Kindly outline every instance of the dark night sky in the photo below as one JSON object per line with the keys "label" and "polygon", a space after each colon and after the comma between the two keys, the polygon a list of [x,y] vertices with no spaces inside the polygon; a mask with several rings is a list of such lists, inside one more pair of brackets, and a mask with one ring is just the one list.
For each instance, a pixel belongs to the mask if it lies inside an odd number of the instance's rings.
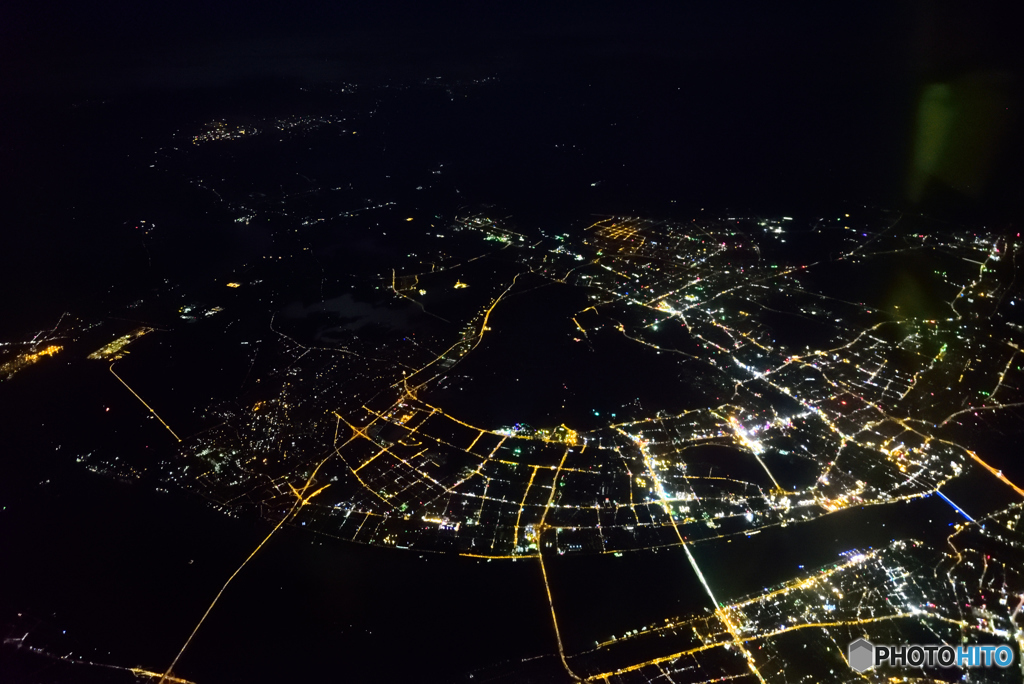
{"label": "dark night sky", "polygon": [[281,72],[315,78],[343,69],[391,69],[416,65],[427,69],[456,68],[468,71],[538,64],[557,69],[566,64],[613,58],[628,62],[639,57],[659,59],[666,68],[685,66],[720,69],[724,79],[742,78],[743,65],[767,61],[827,62],[837,68],[875,69],[880,62],[905,61],[915,10],[904,3],[863,3],[843,9],[810,2],[781,11],[756,3],[651,3],[638,8],[630,3],[575,3],[552,8],[541,4],[445,3],[427,6],[416,3],[341,3],[333,7],[296,4],[285,10],[260,4],[189,2],[154,8],[147,3],[118,3],[99,10],[86,6],[15,7],[6,9],[3,58],[16,81],[106,78],[111,85],[184,85],[224,78]]}
{"label": "dark night sky", "polygon": [[[593,81],[612,97],[634,98],[644,111],[660,107],[651,82],[679,82],[691,89],[695,108],[708,112],[702,124],[726,139],[729,125],[748,139],[782,140],[794,168],[809,160],[805,152],[827,140],[839,150],[875,150],[850,161],[858,175],[884,177],[885,190],[870,199],[898,204],[913,143],[915,113],[922,90],[930,83],[974,75],[998,83],[999,107],[1007,115],[994,144],[999,152],[983,162],[988,179],[984,190],[965,200],[952,192],[952,206],[1007,216],[1021,206],[1015,187],[1021,175],[1021,135],[1011,124],[1020,105],[1019,69],[1007,2],[954,3],[934,0],[852,3],[789,3],[782,7],[753,2],[655,3],[427,3],[209,3],[192,0],[179,3],[108,3],[99,8],[87,3],[6,3],[0,11],[0,80],[9,94],[3,107],[17,128],[28,132],[39,109],[69,99],[222,87],[268,80],[313,83],[341,80],[360,82],[441,75],[447,78],[502,77],[570,84]],[[720,152],[742,158],[747,143]]]}

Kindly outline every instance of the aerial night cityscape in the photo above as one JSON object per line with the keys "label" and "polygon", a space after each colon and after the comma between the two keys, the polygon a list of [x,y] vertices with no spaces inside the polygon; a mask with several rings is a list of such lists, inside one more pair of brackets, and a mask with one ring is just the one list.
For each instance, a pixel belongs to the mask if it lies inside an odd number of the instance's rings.
{"label": "aerial night cityscape", "polygon": [[3,106],[6,221],[0,349],[0,432],[4,437],[0,508],[5,590],[0,595],[0,682],[511,682],[641,684],[1024,681],[1024,300],[1019,90],[1008,20],[989,4],[971,10],[927,1],[857,9],[592,5],[583,15],[566,9],[327,8],[304,16],[236,5],[64,12],[11,9],[1,59],[11,100]]}

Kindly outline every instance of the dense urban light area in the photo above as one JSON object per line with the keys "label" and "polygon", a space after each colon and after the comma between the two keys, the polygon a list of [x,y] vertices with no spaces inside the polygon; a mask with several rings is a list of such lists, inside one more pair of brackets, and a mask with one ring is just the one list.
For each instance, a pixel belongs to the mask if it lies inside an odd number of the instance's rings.
{"label": "dense urban light area", "polygon": [[[845,639],[865,633],[883,640],[910,622],[950,644],[983,638],[1024,643],[1013,617],[1021,603],[1009,580],[1017,573],[964,541],[971,536],[1019,548],[1020,501],[968,516],[941,489],[969,473],[982,472],[992,488],[1024,496],[1024,491],[962,442],[984,417],[1021,407],[1020,327],[1001,313],[1017,302],[1012,286],[1021,242],[990,233],[919,233],[920,219],[867,209],[812,222],[800,232],[787,218],[699,217],[686,224],[625,217],[603,217],[578,231],[529,237],[479,210],[431,228],[439,247],[361,285],[458,328],[458,334],[417,337],[416,332],[371,344],[352,331],[345,342],[319,346],[297,340],[272,319],[250,399],[218,414],[221,422],[183,441],[175,457],[153,464],[82,457],[91,470],[129,479],[154,468],[167,485],[192,489],[231,515],[251,514],[339,539],[406,550],[449,551],[475,558],[545,562],[565,554],[621,554],[682,547],[708,595],[708,614],[674,616],[607,639],[582,652],[558,651],[570,676],[589,681],[691,681],[689,672],[715,671],[772,682],[788,669],[790,681],[818,681],[816,670],[793,680],[793,660],[807,648],[832,669],[842,666]],[[445,405],[443,389],[478,355],[486,362],[465,373],[514,361],[488,355],[491,340],[510,333],[502,308],[517,305],[544,327],[517,329],[524,355],[550,353],[556,339],[598,379],[633,373],[616,355],[640,354],[666,378],[686,378],[679,411],[646,409],[637,398],[613,414],[593,409],[587,425],[489,425]],[[945,549],[899,538],[881,548],[848,551],[837,563],[802,573],[757,595],[719,601],[690,550],[800,524],[854,507],[889,505],[939,494],[964,518],[951,528]],[[825,294],[814,272],[924,254],[943,266],[932,274],[946,307],[942,317],[922,317],[909,302],[883,309]],[[19,354],[2,367],[9,377],[64,347],[74,348],[88,325],[68,316],[53,330],[15,346]],[[237,297],[263,298],[278,264],[225,279],[231,295],[206,311],[229,314]],[[155,408],[170,401],[155,388],[129,387],[134,354],[115,377],[180,441]],[[140,327],[106,343],[87,358],[116,361],[153,328]],[[831,252],[798,264],[778,246],[788,238],[827,244]],[[656,640],[661,656],[631,663],[628,644]],[[559,629],[559,594],[547,586],[556,636]],[[501,403],[500,390],[472,401]],[[802,629],[799,647],[787,636]],[[585,395],[568,400],[586,409]]]}

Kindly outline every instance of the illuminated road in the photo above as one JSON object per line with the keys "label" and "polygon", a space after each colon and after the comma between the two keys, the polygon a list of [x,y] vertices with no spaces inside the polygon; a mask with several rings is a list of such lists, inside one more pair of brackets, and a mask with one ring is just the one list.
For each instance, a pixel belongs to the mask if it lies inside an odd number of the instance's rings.
{"label": "illuminated road", "polygon": [[165,421],[156,413],[154,409],[139,396],[113,369],[115,363],[111,363],[109,370],[112,375],[132,393],[149,411],[172,435],[178,442],[182,441],[181,439]]}

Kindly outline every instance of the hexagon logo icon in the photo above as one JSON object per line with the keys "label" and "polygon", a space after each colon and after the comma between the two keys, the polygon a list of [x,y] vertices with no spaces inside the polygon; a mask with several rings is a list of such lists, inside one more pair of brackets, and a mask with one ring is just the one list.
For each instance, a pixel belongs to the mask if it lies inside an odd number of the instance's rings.
{"label": "hexagon logo icon", "polygon": [[861,638],[849,644],[848,651],[848,658],[851,668],[858,673],[862,673],[873,667],[874,655],[874,645],[865,639]]}

